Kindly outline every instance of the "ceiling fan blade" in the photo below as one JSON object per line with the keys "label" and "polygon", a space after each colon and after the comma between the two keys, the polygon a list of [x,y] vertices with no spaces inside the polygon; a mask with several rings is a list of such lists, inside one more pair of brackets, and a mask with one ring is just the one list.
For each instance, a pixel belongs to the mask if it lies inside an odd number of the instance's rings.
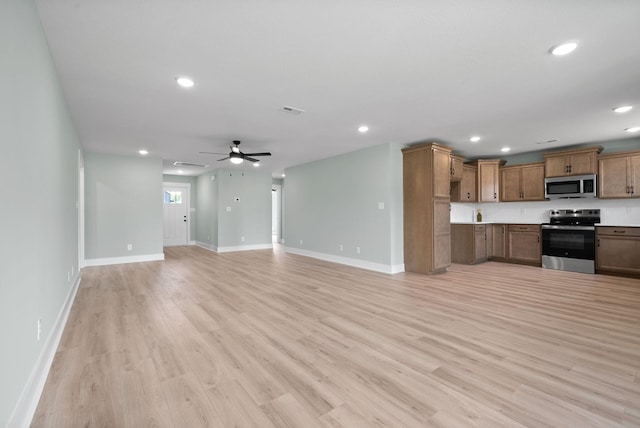
{"label": "ceiling fan blade", "polygon": [[223,158],[217,160],[219,161],[223,161],[228,159],[231,157],[227,157]]}
{"label": "ceiling fan blade", "polygon": [[212,152],[204,152],[202,151],[198,153],[203,154],[213,154],[224,155],[228,153]]}
{"label": "ceiling fan blade", "polygon": [[243,155],[248,156],[271,156],[271,153],[269,152],[263,152],[261,153],[246,153]]}
{"label": "ceiling fan blade", "polygon": [[255,162],[259,162],[261,160],[253,158],[252,158],[245,155],[246,156],[243,156],[244,159],[255,163]]}

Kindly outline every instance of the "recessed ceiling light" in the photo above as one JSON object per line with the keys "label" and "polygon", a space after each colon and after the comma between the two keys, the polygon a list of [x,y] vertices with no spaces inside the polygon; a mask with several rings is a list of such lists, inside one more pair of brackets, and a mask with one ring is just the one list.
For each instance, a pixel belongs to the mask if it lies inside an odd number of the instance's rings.
{"label": "recessed ceiling light", "polygon": [[472,136],[470,139],[471,142],[476,142],[480,141],[481,138],[478,136]]}
{"label": "recessed ceiling light", "polygon": [[555,56],[563,56],[568,54],[572,52],[577,48],[578,44],[578,43],[574,41],[569,41],[571,42],[566,42],[564,43],[551,48],[550,52]]}
{"label": "recessed ceiling light", "polygon": [[364,125],[363,125],[359,127],[358,130],[361,133],[365,133],[369,130],[368,126]]}
{"label": "recessed ceiling light", "polygon": [[254,163],[253,164],[254,167],[259,167],[260,165],[260,163],[258,162],[256,162]]}
{"label": "recessed ceiling light", "polygon": [[634,127],[626,128],[625,131],[632,133],[634,133],[640,131],[640,126],[636,126]]}
{"label": "recessed ceiling light", "polygon": [[282,176],[283,178],[287,176],[283,173]]}
{"label": "recessed ceiling light", "polygon": [[510,148],[508,147],[505,147],[501,148],[501,151],[504,152],[509,152],[510,150]]}
{"label": "recessed ceiling light", "polygon": [[613,109],[614,112],[619,113],[625,113],[629,111],[634,107],[630,105],[626,105],[628,106],[621,106]]}
{"label": "recessed ceiling light", "polygon": [[187,77],[181,76],[183,77],[178,77],[176,78],[176,82],[181,86],[185,88],[189,88],[194,86],[194,81],[191,79]]}
{"label": "recessed ceiling light", "polygon": [[139,154],[144,156],[148,154],[148,151],[144,149],[140,149],[142,150],[139,150],[138,154],[139,152]]}
{"label": "recessed ceiling light", "polygon": [[183,174],[184,171],[182,170],[177,170],[178,175],[179,174]]}

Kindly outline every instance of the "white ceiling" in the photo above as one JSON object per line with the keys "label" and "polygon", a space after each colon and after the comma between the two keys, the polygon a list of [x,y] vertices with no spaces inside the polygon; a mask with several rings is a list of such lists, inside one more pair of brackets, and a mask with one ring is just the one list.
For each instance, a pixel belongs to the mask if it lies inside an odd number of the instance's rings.
{"label": "white ceiling", "polygon": [[[232,140],[241,140],[243,152],[273,152],[259,167],[279,175],[284,168],[388,142],[407,144],[434,139],[450,145],[466,157],[499,157],[501,147],[510,145],[512,154],[582,143],[638,137],[623,130],[640,124],[640,0],[341,0],[110,0],[36,0],[43,27],[85,150],[134,156],[141,147],[165,160],[165,173],[175,171],[173,160],[229,167],[228,161],[216,162],[222,156],[198,154],[202,151],[227,153]],[[549,48],[567,40],[579,40],[579,48],[571,55],[557,58],[549,54]],[[187,90],[176,86],[175,76],[192,76],[196,86]],[[611,108],[632,103],[636,108],[623,115],[613,113]],[[299,116],[282,112],[284,105],[306,110]],[[357,133],[361,123],[370,126],[367,134]],[[469,143],[470,135],[482,135],[480,143]],[[203,171],[184,169],[187,174],[199,174]],[[557,138],[557,143],[535,144]]]}

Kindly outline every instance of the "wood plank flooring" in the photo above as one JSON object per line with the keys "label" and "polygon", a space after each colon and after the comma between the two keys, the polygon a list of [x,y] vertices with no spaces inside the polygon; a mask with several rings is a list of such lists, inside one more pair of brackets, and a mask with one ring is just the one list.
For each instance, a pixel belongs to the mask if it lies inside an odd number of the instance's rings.
{"label": "wood plank flooring", "polygon": [[32,425],[32,427],[327,427],[640,427],[640,280],[579,274],[491,262],[473,266],[453,265],[445,275],[429,276],[407,273],[389,276],[271,250],[218,254],[195,247],[166,248],[166,261],[88,268],[83,271],[81,284]]}

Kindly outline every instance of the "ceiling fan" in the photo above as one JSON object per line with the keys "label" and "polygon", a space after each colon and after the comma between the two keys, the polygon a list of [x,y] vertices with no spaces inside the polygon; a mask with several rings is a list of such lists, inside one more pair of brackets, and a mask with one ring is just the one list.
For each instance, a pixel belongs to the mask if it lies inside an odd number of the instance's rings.
{"label": "ceiling fan", "polygon": [[[217,160],[220,161],[230,159],[231,163],[240,164],[246,159],[246,160],[254,163],[259,162],[259,159],[254,158],[254,156],[271,156],[271,152],[251,153],[243,153],[239,148],[241,141],[235,139],[233,142],[234,145],[230,146],[231,151],[229,153],[227,157],[222,158]],[[222,155],[226,153],[206,152],[199,152],[205,154],[220,154]]]}

